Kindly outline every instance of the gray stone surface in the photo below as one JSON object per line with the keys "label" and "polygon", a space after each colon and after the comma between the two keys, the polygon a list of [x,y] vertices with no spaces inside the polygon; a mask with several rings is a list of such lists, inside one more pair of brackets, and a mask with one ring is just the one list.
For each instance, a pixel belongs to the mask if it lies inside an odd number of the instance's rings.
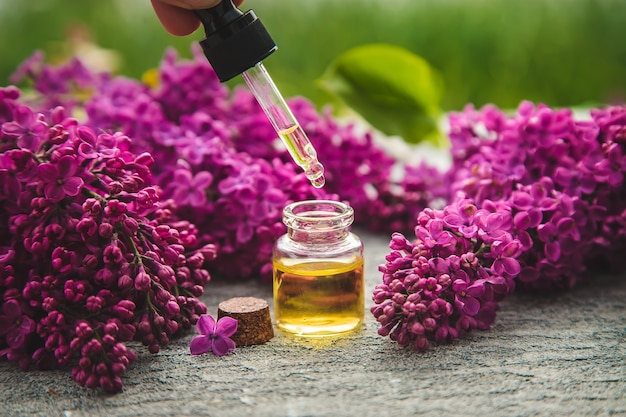
{"label": "gray stone surface", "polygon": [[[594,283],[567,293],[543,296],[516,294],[503,303],[492,330],[470,333],[451,345],[435,346],[425,353],[403,350],[388,339],[376,335],[377,324],[368,312],[363,331],[341,339],[298,340],[279,333],[266,345],[241,348],[222,358],[211,355],[193,356],[187,351],[193,332],[167,346],[158,355],[150,355],[142,346],[134,346],[139,354],[136,362],[124,375],[125,392],[114,395],[106,395],[76,386],[68,371],[38,372],[20,372],[13,363],[0,362],[0,416],[7,416],[296,416],[478,416],[607,416],[626,415],[625,387],[626,281],[620,277],[600,277]],[[208,287],[204,299],[215,316],[219,302],[234,296],[260,295],[271,302],[271,288],[259,284],[227,285],[213,282]],[[359,232],[366,245],[366,279],[368,295],[380,279],[377,267],[387,252],[388,237]],[[373,305],[368,296],[367,307]]]}

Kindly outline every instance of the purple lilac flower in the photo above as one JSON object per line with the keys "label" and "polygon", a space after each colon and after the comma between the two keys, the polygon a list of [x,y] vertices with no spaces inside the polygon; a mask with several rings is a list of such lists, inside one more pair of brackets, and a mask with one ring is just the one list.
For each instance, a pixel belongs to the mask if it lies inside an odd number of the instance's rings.
{"label": "purple lilac flower", "polygon": [[35,115],[31,108],[27,106],[21,105],[14,108],[14,120],[7,122],[2,125],[2,132],[10,137],[16,137],[18,146],[29,149],[37,149],[47,133],[47,126],[43,120],[41,115]]}
{"label": "purple lilac flower", "polygon": [[470,106],[460,113],[450,116],[452,148],[454,162],[449,174],[453,194],[459,194],[478,202],[488,199],[495,200],[509,200],[513,206],[517,232],[523,246],[522,270],[519,276],[523,288],[548,289],[570,288],[584,277],[585,265],[598,263],[597,258],[610,259],[609,254],[622,246],[607,243],[614,242],[614,232],[609,232],[610,237],[599,237],[598,233],[607,221],[613,225],[605,231],[613,230],[624,207],[624,198],[621,186],[626,168],[623,162],[623,142],[616,141],[626,120],[624,108],[617,106],[604,110],[596,109],[592,111],[592,120],[579,121],[574,119],[572,112],[566,109],[554,110],[544,105],[535,106],[528,102],[520,103],[517,114],[509,116],[490,105],[479,111]]}
{"label": "purple lilac flower", "polygon": [[[22,310],[18,301],[14,299],[6,300],[2,307],[2,315],[0,315],[0,336],[4,336],[9,347],[9,349],[18,349],[23,347],[25,340],[25,336],[31,333],[35,330],[35,322],[28,316],[22,313]],[[4,356],[1,350],[0,352],[0,356]]]}
{"label": "purple lilac flower", "polygon": [[[200,245],[197,238],[198,230],[187,221],[174,219],[167,202],[160,202],[160,189],[148,185],[152,178],[150,167],[154,161],[149,153],[133,154],[129,137],[119,133],[95,133],[92,129],[66,117],[66,110],[57,108],[45,115],[29,109],[45,128],[40,142],[12,140],[7,135],[0,150],[0,176],[5,180],[0,190],[0,230],[4,239],[0,251],[0,295],[4,301],[0,318],[0,352],[25,370],[32,364],[39,368],[72,365],[72,376],[78,384],[112,393],[122,390],[121,376],[137,356],[124,343],[134,340],[142,342],[153,353],[194,324],[207,309],[198,299],[211,275],[201,268],[204,262],[216,257],[215,246],[208,243]],[[6,120],[1,127],[12,126],[13,120]]]}
{"label": "purple lilac flower", "polygon": [[60,201],[67,196],[76,196],[80,191],[84,183],[82,178],[73,175],[78,171],[78,164],[76,158],[69,155],[61,157],[56,163],[45,163],[38,166],[38,176],[41,182],[45,184],[44,189],[44,193],[45,197],[54,202]]}
{"label": "purple lilac flower", "polygon": [[207,201],[206,194],[206,190],[211,184],[213,180],[212,174],[206,171],[201,171],[193,175],[189,166],[182,165],[174,171],[172,181],[165,191],[179,205],[188,205],[191,207],[200,207],[206,205]]}
{"label": "purple lilac flower", "polygon": [[176,121],[184,115],[188,115],[198,111],[203,111],[212,116],[220,116],[227,106],[226,100],[228,93],[227,89],[219,81],[215,73],[201,51],[199,45],[194,45],[192,50],[193,54],[193,61],[187,61],[179,60],[176,50],[172,48],[167,50],[159,68],[160,84],[154,92],[153,98],[159,103],[170,121]]}
{"label": "purple lilac flower", "polygon": [[190,347],[191,354],[198,355],[211,351],[218,356],[222,356],[235,350],[235,343],[230,337],[236,332],[238,322],[234,319],[226,316],[221,318],[216,322],[212,315],[204,314],[199,319],[196,325],[197,332],[201,335],[195,337],[191,342]]}
{"label": "purple lilac flower", "polygon": [[520,243],[506,230],[511,221],[511,211],[504,206],[489,205],[485,208],[478,208],[468,200],[459,200],[442,210],[427,209],[419,214],[415,231],[415,240],[411,242],[400,233],[395,233],[390,244],[392,251],[386,258],[387,263],[378,267],[383,274],[383,283],[376,286],[373,295],[374,305],[370,310],[381,325],[378,331],[379,335],[388,336],[402,346],[411,346],[419,351],[427,349],[431,340],[441,343],[456,339],[461,333],[475,328],[486,329],[493,323],[498,302],[512,291],[514,287],[512,280],[521,269],[516,259],[522,252],[518,250]]}
{"label": "purple lilac flower", "polygon": [[35,90],[40,94],[39,110],[43,113],[47,113],[51,109],[60,106],[71,109],[83,102],[86,97],[86,92],[99,83],[102,77],[88,70],[79,59],[75,58],[56,66],[46,65],[43,52],[37,51],[20,66],[10,78],[12,83],[19,83],[26,79],[33,81]]}

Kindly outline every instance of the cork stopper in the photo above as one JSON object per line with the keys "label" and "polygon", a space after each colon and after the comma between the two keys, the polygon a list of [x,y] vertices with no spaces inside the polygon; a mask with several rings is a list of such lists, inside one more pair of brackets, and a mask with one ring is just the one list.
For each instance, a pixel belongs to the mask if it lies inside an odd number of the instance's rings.
{"label": "cork stopper", "polygon": [[238,325],[236,333],[231,337],[237,346],[246,346],[265,343],[273,338],[274,334],[267,301],[259,298],[251,297],[235,297],[222,302],[218,306],[218,319],[225,316],[232,317],[238,321]]}

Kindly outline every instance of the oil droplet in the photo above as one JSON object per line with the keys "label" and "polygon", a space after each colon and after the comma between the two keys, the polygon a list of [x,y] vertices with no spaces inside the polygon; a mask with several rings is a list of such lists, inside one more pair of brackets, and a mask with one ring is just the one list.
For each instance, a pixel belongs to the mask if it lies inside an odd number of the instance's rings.
{"label": "oil droplet", "polygon": [[314,160],[305,171],[305,175],[311,182],[314,187],[319,188],[323,187],[325,185],[324,168],[322,164],[318,161]]}
{"label": "oil droplet", "polygon": [[310,181],[315,188],[322,188],[325,184],[325,177],[322,175],[317,178]]}

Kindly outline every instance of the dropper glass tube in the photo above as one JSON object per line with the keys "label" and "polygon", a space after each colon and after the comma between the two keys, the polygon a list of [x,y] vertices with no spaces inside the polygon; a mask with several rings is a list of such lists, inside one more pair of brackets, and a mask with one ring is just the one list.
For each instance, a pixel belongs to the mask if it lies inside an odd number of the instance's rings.
{"label": "dropper glass tube", "polygon": [[241,74],[254,95],[296,164],[303,168],[306,176],[317,189],[325,185],[324,168],[317,158],[317,153],[300,125],[295,118],[270,76],[261,62],[253,66]]}

